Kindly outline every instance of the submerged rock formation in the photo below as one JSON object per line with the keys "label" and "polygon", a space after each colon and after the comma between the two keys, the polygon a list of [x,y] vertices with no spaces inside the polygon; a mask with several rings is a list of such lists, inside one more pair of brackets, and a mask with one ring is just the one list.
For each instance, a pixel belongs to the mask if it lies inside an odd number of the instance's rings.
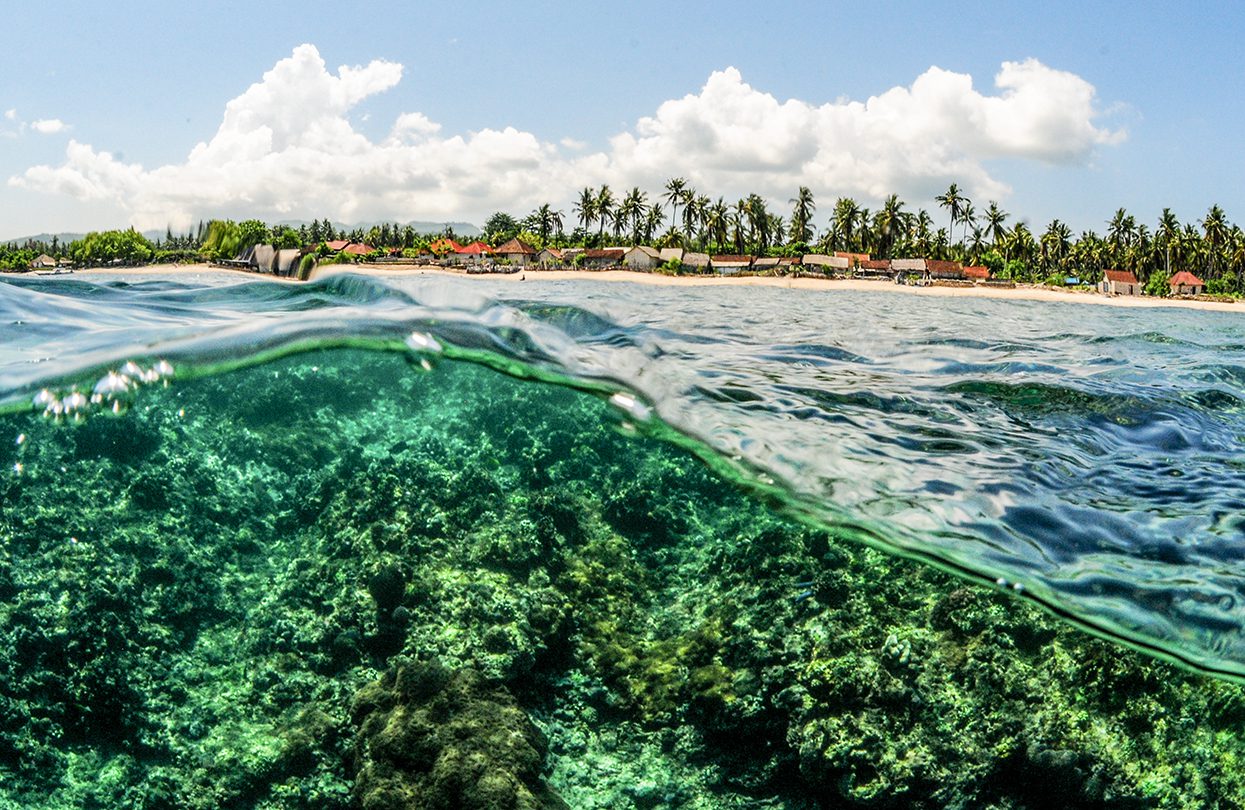
{"label": "submerged rock formation", "polygon": [[358,692],[352,705],[352,716],[357,727],[355,797],[364,810],[446,809],[515,810],[564,810],[567,806],[543,783],[541,772],[547,745],[544,737],[505,689],[487,684],[472,670],[450,671],[434,663],[404,663],[393,668]]}

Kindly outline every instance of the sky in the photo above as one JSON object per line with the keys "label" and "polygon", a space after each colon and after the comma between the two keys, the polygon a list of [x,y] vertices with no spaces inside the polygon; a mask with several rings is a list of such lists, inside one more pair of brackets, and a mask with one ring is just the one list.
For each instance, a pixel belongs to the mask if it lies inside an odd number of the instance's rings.
{"label": "sky", "polygon": [[548,201],[573,225],[577,191],[608,183],[618,196],[636,185],[657,201],[668,179],[682,176],[701,194],[731,202],[755,191],[785,216],[800,184],[814,191],[822,230],[839,195],[875,209],[890,192],[943,221],[935,196],[956,182],[980,212],[992,201],[1036,230],[1058,217],[1074,229],[1102,231],[1120,206],[1152,226],[1165,206],[1191,222],[1219,203],[1232,221],[1245,221],[1245,103],[1244,3],[1209,3],[827,2],[584,2],[216,3],[118,2],[19,3],[5,13],[11,47],[0,50],[0,238],[121,227],[182,229],[208,219],[476,222],[499,210],[521,216]]}

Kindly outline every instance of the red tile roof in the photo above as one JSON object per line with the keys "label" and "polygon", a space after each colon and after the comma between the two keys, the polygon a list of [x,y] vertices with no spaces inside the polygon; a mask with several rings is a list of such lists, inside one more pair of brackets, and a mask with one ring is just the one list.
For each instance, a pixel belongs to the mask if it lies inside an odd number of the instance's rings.
{"label": "red tile roof", "polygon": [[625,250],[621,248],[607,248],[603,249],[587,249],[582,252],[585,259],[607,259],[620,260],[624,257]]}
{"label": "red tile roof", "polygon": [[716,263],[745,263],[750,264],[754,259],[749,255],[724,254],[722,255],[712,255],[711,260]]}
{"label": "red tile roof", "polygon": [[353,255],[366,255],[373,252],[374,248],[368,245],[360,243],[350,243],[344,249],[345,253]]}
{"label": "red tile roof", "polygon": [[455,253],[480,255],[493,252],[489,246],[481,241],[476,241],[464,246],[460,246],[454,250]]}
{"label": "red tile roof", "polygon": [[1130,271],[1114,270],[1105,270],[1105,276],[1107,280],[1115,283],[1140,284],[1135,275]]}
{"label": "red tile roof", "polygon": [[326,242],[326,247],[333,251],[340,251],[346,247],[350,242],[347,240],[334,240]]}
{"label": "red tile roof", "polygon": [[430,243],[429,248],[432,252],[437,253],[457,252],[462,249],[462,245],[451,239],[445,238],[440,238]]}
{"label": "red tile roof", "polygon": [[966,277],[976,279],[986,279],[990,278],[990,273],[988,268],[984,266],[963,266],[963,271]]}
{"label": "red tile roof", "polygon": [[533,247],[516,238],[513,238],[497,248],[494,252],[500,255],[512,255],[516,254],[533,255],[538,253]]}
{"label": "red tile roof", "polygon": [[1181,286],[1205,286],[1203,281],[1188,271],[1179,271],[1169,279],[1169,283],[1172,287]]}

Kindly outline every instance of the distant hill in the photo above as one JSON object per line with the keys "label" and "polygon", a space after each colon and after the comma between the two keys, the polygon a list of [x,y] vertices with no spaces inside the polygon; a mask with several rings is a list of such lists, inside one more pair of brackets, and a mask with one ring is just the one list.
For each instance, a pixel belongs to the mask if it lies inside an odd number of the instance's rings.
{"label": "distant hill", "polygon": [[[30,241],[50,243],[55,236],[61,244],[65,245],[85,236],[85,232],[60,232],[58,233],[42,233],[33,235],[11,238],[0,239],[2,244],[16,243],[20,245]],[[152,241],[163,240],[166,234],[166,230],[151,230],[142,232],[143,236]]]}
{"label": "distant hill", "polygon": [[[473,224],[464,222],[448,222],[410,221],[402,224],[412,226],[418,233],[425,234],[440,233],[448,224],[459,237],[475,237],[481,235],[481,230]],[[54,236],[58,239],[60,244],[67,244],[84,236],[84,232],[61,232],[59,233],[46,233],[17,237],[0,239],[3,244],[16,243],[20,245],[30,241],[50,243]],[[350,231],[357,228],[366,230],[386,223],[379,221],[373,222],[349,224],[343,223],[334,223],[334,229]],[[166,229],[154,229],[141,232],[143,236],[154,242],[163,240],[166,235]],[[310,220],[283,220],[269,225],[285,225],[295,228],[310,224]],[[178,236],[185,231],[175,232]]]}

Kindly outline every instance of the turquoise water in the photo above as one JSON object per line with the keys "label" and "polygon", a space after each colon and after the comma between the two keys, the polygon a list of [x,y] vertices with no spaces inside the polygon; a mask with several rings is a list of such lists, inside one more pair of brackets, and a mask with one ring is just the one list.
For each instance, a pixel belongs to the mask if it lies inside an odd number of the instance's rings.
{"label": "turquoise water", "polygon": [[[1240,794],[1242,638],[1245,322],[1230,314],[840,292],[337,277],[316,285],[20,280],[0,284],[1,643],[0,762],[14,806],[203,806],[435,806],[880,806],[1193,806]],[[482,771],[465,739],[499,760]]]}

